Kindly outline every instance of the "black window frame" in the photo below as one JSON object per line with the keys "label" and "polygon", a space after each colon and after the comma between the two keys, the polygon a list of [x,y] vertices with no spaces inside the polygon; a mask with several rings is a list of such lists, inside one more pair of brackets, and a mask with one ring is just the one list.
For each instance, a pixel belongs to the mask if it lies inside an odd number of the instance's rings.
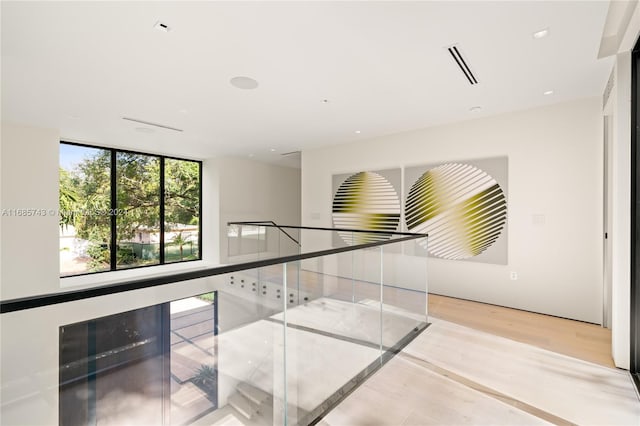
{"label": "black window frame", "polygon": [[[159,222],[160,226],[159,247],[159,264],[142,265],[117,269],[116,258],[117,233],[116,224],[116,215],[110,215],[110,268],[106,270],[65,275],[60,274],[61,279],[73,277],[139,269],[144,268],[157,267],[163,265],[174,265],[202,260],[202,228],[203,164],[201,160],[197,160],[131,150],[101,146],[63,140],[59,140],[61,144],[98,149],[110,152],[110,181],[111,185],[110,192],[110,202],[112,211],[117,211],[117,172],[116,168],[117,160],[117,153],[123,153],[148,156],[158,158],[160,162],[159,183],[160,190],[159,199]],[[199,200],[198,207],[198,257],[194,259],[166,262],[165,255],[165,197],[166,193],[165,182],[165,163],[167,159],[192,162],[198,164],[198,196]]]}

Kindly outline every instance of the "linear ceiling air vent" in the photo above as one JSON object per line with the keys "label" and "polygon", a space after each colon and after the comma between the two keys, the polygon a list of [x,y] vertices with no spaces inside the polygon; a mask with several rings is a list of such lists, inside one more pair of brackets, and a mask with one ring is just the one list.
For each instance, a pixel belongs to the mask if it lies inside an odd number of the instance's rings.
{"label": "linear ceiling air vent", "polygon": [[142,124],[150,126],[152,126],[175,131],[179,132],[183,132],[183,130],[181,129],[176,128],[156,123],[146,121],[127,117],[122,117],[123,120],[125,120]]}
{"label": "linear ceiling air vent", "polygon": [[463,73],[471,85],[478,84],[478,81],[467,64],[467,63],[459,51],[456,44],[447,49]]}

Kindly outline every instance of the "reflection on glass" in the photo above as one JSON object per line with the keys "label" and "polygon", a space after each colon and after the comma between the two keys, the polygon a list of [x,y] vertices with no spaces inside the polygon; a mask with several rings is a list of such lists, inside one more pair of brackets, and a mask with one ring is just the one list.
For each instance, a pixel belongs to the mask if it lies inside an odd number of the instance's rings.
{"label": "reflection on glass", "polygon": [[200,178],[200,164],[196,162],[166,158],[165,163],[165,204],[164,247],[166,263],[200,259],[199,246]]}
{"label": "reflection on glass", "polygon": [[214,292],[62,327],[60,333],[60,424],[246,424],[313,424],[325,413],[327,401],[337,402],[426,327],[426,257],[408,257],[389,249],[370,247],[252,268],[207,277],[206,286]]}
{"label": "reflection on glass", "polygon": [[116,156],[117,208],[115,212],[117,241],[116,250],[116,268],[119,269],[159,263],[160,207],[160,161],[158,157],[124,152],[118,152]]}
{"label": "reflection on glass", "polygon": [[[241,258],[233,260],[247,260],[241,256],[250,255],[264,255],[268,248],[267,243],[267,227],[263,226],[240,224],[227,226],[228,250],[228,257],[238,256]],[[273,242],[277,244],[277,238],[272,238]]]}
{"label": "reflection on glass", "polygon": [[60,327],[59,424],[69,426],[93,424],[117,426],[127,424],[135,425],[190,424],[218,407],[218,377],[216,335],[216,291],[197,296]]}
{"label": "reflection on glass", "polygon": [[110,194],[111,190],[110,177],[111,151],[63,143],[60,147],[59,188],[60,260],[60,272],[62,276],[110,270]]}
{"label": "reflection on glass", "polygon": [[166,305],[158,305],[132,311],[60,327],[59,424],[68,426],[94,424],[162,424],[163,395],[167,387],[163,378],[163,344],[168,336],[163,327]]}

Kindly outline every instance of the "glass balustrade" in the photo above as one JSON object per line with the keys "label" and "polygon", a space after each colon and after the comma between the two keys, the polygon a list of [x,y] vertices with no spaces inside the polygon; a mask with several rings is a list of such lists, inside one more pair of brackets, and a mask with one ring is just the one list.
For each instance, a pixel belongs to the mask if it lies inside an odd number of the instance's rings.
{"label": "glass balustrade", "polygon": [[2,382],[0,412],[3,424],[116,425],[231,425],[305,425],[315,422],[427,326],[427,269],[425,257],[406,256],[403,247],[425,237],[417,234],[385,234],[244,223],[229,226],[229,259],[244,259],[215,268],[101,288],[92,293],[75,292],[2,302]]}
{"label": "glass balustrade", "polygon": [[280,226],[272,222],[235,222],[229,224],[227,228],[227,262],[238,263],[250,260],[256,260],[300,254],[302,247],[300,242],[301,229],[298,227]]}

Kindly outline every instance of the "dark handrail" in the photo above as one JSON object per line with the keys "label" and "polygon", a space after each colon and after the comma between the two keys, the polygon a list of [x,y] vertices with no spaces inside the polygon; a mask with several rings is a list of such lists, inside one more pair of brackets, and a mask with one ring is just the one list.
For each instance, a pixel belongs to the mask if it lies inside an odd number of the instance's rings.
{"label": "dark handrail", "polygon": [[267,226],[275,226],[279,228],[287,228],[296,229],[315,230],[330,231],[345,232],[368,233],[387,235],[395,235],[414,236],[419,235],[423,238],[428,236],[428,234],[424,234],[396,231],[386,231],[362,229],[342,228],[337,228],[315,227],[291,225],[278,225],[271,221],[247,221],[243,222],[228,222],[227,225],[244,225]]}
{"label": "dark handrail", "polygon": [[[140,279],[117,284],[106,285],[84,289],[12,299],[0,302],[0,314],[7,313],[102,296],[152,287],[201,278],[268,266],[345,252],[381,246],[388,244],[428,237],[427,234],[398,233],[390,232],[389,234],[400,234],[405,236],[401,238],[330,249],[307,253],[286,256],[217,267],[162,276]],[[324,229],[322,228],[292,227],[303,229]],[[326,230],[336,230],[328,228]]]}
{"label": "dark handrail", "polygon": [[228,222],[226,226],[235,225],[244,225],[267,226],[271,226],[271,225],[276,227],[297,245],[301,247],[300,242],[293,237],[280,226],[273,221],[257,221],[255,222]]}

